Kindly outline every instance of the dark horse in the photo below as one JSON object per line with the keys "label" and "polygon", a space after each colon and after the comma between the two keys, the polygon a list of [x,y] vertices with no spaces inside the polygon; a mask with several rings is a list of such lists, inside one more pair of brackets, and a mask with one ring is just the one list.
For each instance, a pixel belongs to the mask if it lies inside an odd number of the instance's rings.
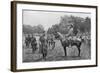
{"label": "dark horse", "polygon": [[67,56],[66,47],[69,47],[71,45],[72,46],[76,46],[77,47],[79,52],[78,55],[79,56],[80,56],[81,48],[80,50],[83,39],[81,37],[79,38],[80,40],[77,39],[75,40],[70,39],[70,40],[63,37],[63,36],[59,31],[57,34],[58,37],[56,38],[60,38],[59,39],[61,42],[63,49],[64,47],[65,56]]}

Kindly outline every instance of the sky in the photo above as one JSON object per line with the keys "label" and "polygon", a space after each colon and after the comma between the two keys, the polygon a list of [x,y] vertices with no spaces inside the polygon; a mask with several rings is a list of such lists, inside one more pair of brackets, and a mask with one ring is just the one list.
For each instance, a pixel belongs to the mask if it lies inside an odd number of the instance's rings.
{"label": "sky", "polygon": [[23,13],[23,24],[26,25],[36,26],[40,24],[43,25],[44,29],[46,30],[53,25],[59,23],[60,21],[60,17],[66,15],[70,16],[71,15],[80,17],[85,18],[85,17],[89,17],[92,15],[89,13],[82,13],[76,12],[78,13],[70,12],[58,12],[44,11],[36,11],[28,10],[24,10]]}

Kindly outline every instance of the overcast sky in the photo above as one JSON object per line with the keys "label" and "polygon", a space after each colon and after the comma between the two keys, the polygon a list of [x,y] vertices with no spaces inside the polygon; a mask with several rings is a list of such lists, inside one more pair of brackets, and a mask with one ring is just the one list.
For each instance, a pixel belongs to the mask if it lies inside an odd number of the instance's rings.
{"label": "overcast sky", "polygon": [[59,23],[60,19],[60,17],[66,15],[71,16],[69,15],[77,16],[85,18],[85,17],[89,17],[92,15],[88,13],[78,13],[80,12],[76,13],[70,13],[72,12],[68,13],[70,12],[54,12],[40,11],[27,11],[29,10],[25,11],[24,9],[23,14],[23,23],[24,25],[28,25],[35,26],[39,24],[43,25],[45,30],[46,30],[53,25]]}

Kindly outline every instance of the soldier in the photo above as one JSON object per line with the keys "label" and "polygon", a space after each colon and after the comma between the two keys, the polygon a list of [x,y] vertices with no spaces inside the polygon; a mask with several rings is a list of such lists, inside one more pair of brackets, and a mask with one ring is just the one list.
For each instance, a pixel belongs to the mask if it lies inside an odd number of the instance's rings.
{"label": "soldier", "polygon": [[68,28],[69,29],[68,34],[65,35],[66,39],[67,39],[71,42],[70,43],[69,47],[71,47],[71,43],[74,43],[72,42],[76,40],[76,37],[74,33],[74,27],[73,23],[71,23]]}
{"label": "soldier", "polygon": [[28,35],[25,40],[26,46],[26,47],[30,48],[29,47],[31,41],[31,38],[29,34]]}
{"label": "soldier", "polygon": [[45,33],[42,33],[44,34],[40,37],[39,41],[40,39],[40,52],[42,53],[43,57],[43,59],[46,59],[47,53],[47,39],[45,37]]}
{"label": "soldier", "polygon": [[31,45],[33,54],[37,48],[37,44],[36,39],[32,34],[31,41]]}
{"label": "soldier", "polygon": [[73,30],[73,24],[70,24],[68,28],[69,30],[68,34],[65,35],[65,37],[69,38],[69,37],[74,35]]}

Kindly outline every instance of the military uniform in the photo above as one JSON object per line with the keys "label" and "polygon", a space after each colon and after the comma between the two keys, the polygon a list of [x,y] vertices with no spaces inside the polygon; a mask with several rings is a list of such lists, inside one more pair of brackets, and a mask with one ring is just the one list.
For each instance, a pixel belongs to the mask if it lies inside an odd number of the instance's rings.
{"label": "military uniform", "polygon": [[31,45],[33,54],[34,52],[37,48],[37,45],[36,38],[34,37],[31,38]]}
{"label": "military uniform", "polygon": [[41,36],[39,40],[40,40],[40,53],[42,53],[44,59],[46,57],[47,53],[47,42],[44,34],[43,36]]}

